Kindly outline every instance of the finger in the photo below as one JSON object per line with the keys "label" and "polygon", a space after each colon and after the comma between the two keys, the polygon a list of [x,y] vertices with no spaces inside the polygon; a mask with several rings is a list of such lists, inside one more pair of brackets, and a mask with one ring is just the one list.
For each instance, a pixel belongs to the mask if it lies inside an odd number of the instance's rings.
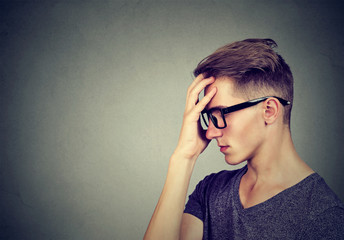
{"label": "finger", "polygon": [[191,92],[189,92],[187,99],[187,107],[190,108],[194,106],[198,101],[199,99],[199,95],[201,92],[201,91],[205,89],[205,87],[211,84],[215,81],[215,79],[214,77],[210,77],[210,78],[205,79],[200,82],[196,85],[194,87]]}
{"label": "finger", "polygon": [[186,105],[186,109],[189,110],[193,109],[195,105],[199,102],[199,96],[202,90],[204,90],[208,85],[212,84],[215,80],[213,77],[205,79],[203,81],[199,82],[189,94],[188,93]]}
{"label": "finger", "polygon": [[194,80],[190,86],[188,88],[187,94],[189,95],[198,84],[203,81],[210,78],[215,78],[212,76],[205,78],[206,74],[205,76],[205,73],[202,74],[199,74]]}
{"label": "finger", "polygon": [[201,81],[204,79],[205,75],[206,74],[199,74],[194,80],[191,84],[188,89],[188,94],[195,86],[196,85]]}
{"label": "finger", "polygon": [[197,113],[201,113],[201,112],[207,105],[215,95],[217,91],[217,88],[215,87],[211,89],[212,90],[208,92],[198,103],[195,108],[195,110]]}
{"label": "finger", "polygon": [[202,140],[209,142],[209,141],[206,137],[206,131],[208,130],[203,129],[200,118],[198,121],[198,127],[199,135],[201,136]]}

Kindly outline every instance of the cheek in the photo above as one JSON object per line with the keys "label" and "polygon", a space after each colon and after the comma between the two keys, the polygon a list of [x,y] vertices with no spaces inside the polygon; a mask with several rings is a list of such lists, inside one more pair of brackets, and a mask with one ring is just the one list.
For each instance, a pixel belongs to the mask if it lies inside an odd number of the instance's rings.
{"label": "cheek", "polygon": [[261,129],[262,131],[262,124],[261,120],[257,115],[257,114],[252,113],[250,114],[246,114],[245,117],[233,116],[232,120],[229,125],[228,130],[228,136],[239,145],[243,146],[244,147],[249,147],[249,145],[256,143],[260,138],[262,134]]}
{"label": "cheek", "polygon": [[227,163],[235,165],[240,163],[253,157],[259,148],[261,144],[263,138],[262,123],[255,115],[245,114],[243,117],[238,114],[232,118],[224,132],[228,141],[227,143],[231,146],[231,151],[224,157]]}

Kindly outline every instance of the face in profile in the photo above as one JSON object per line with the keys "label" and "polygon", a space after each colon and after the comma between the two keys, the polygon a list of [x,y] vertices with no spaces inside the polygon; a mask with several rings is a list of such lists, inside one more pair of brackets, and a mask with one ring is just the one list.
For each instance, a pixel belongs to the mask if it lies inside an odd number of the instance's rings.
{"label": "face in profile", "polygon": [[[225,155],[225,159],[228,164],[236,165],[255,156],[264,139],[264,128],[265,124],[259,103],[258,105],[230,113],[225,115],[225,119],[227,127],[223,129],[219,129],[215,127],[211,120],[206,133],[207,138],[216,140],[221,152]],[[227,77],[223,77],[215,80],[216,81],[205,89],[205,93],[206,93],[216,86],[217,90],[217,93],[209,103],[206,108],[207,110],[215,108],[224,108],[245,102],[248,100],[234,94],[234,85],[233,80]]]}

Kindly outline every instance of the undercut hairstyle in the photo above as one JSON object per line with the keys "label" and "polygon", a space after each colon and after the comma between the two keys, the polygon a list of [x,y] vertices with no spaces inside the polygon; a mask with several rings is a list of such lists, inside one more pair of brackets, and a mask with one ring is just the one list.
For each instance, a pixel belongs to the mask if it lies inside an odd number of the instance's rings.
{"label": "undercut hairstyle", "polygon": [[242,41],[238,41],[224,46],[218,49],[212,54],[205,58],[199,63],[194,72],[195,77],[200,74],[204,74],[206,78],[212,76],[216,78],[227,77],[234,79],[235,94],[248,100],[255,98],[266,96],[275,96],[280,97],[292,103],[284,107],[283,119],[284,123],[290,125],[290,118],[293,101],[293,77],[290,68],[281,56],[273,50],[278,46],[273,39],[247,39]]}

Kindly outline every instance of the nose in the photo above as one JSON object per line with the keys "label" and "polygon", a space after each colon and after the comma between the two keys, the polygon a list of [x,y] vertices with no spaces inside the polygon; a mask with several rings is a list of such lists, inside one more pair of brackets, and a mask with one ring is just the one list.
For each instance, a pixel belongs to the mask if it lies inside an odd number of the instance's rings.
{"label": "nose", "polygon": [[209,121],[209,125],[207,130],[206,133],[206,137],[209,141],[210,140],[223,136],[222,129],[220,129],[216,128],[212,122],[213,121]]}

